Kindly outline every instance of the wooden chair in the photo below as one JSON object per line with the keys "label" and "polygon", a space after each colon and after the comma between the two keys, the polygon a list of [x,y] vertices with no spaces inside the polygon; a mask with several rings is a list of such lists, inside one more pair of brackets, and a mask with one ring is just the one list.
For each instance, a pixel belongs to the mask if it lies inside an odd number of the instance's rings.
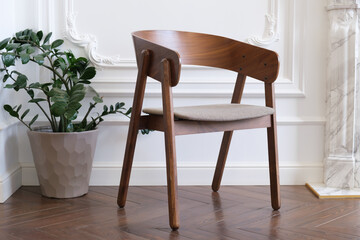
{"label": "wooden chair", "polygon": [[[177,170],[175,144],[175,136],[189,134],[224,131],[223,137],[212,185],[213,191],[218,191],[223,173],[232,135],[234,130],[257,128],[267,128],[268,154],[269,160],[271,199],[272,207],[275,211],[280,208],[279,174],[278,165],[277,138],[274,93],[274,82],[278,75],[279,66],[278,57],[275,52],[223,37],[198,33],[174,31],[140,31],[132,33],[135,48],[138,68],[138,73],[128,134],[123,165],[118,197],[118,207],[124,207],[126,200],[138,129],[149,129],[163,131],[165,136],[168,201],[170,226],[174,230],[179,229],[177,182]],[[238,73],[232,98],[231,104],[219,105],[211,105],[179,108],[173,107],[172,88],[176,86],[180,80],[181,64],[206,66],[230,70]],[[240,104],[245,82],[246,75],[264,82],[266,107],[245,105]],[[162,87],[162,109],[147,109],[143,110],[149,115],[141,116],[146,81],[148,76],[160,82]]]}

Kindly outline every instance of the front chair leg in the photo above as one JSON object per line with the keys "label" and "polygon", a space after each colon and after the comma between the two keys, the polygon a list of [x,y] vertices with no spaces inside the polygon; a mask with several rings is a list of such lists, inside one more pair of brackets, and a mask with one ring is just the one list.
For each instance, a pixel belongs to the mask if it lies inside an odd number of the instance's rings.
{"label": "front chair leg", "polygon": [[171,81],[171,77],[170,64],[167,59],[163,59],[162,62],[163,69],[162,89],[163,111],[164,130],[165,140],[166,159],[167,175],[168,200],[169,214],[169,220],[170,226],[173,230],[177,230],[179,227],[178,204],[177,181],[177,171],[176,158],[175,141],[174,114],[173,109],[172,90],[170,85]]}
{"label": "front chair leg", "polygon": [[141,63],[139,69],[137,81],[135,89],[132,112],[130,121],[129,126],[128,135],[126,145],[121,177],[117,201],[119,207],[124,207],[126,202],[131,170],[133,161],[135,148],[139,126],[140,122],[141,112],[146,84],[147,73],[148,69],[149,61],[149,50],[144,50],[141,54]]}
{"label": "front chair leg", "polygon": [[272,126],[268,128],[267,127],[268,149],[269,165],[270,179],[270,183],[271,199],[272,207],[275,211],[276,210],[280,209],[281,204],[280,197],[280,193],[279,172],[278,157],[277,144],[277,140],[276,127],[274,117],[272,119]]}
{"label": "front chair leg", "polygon": [[178,203],[178,196],[177,187],[178,189],[177,180],[177,168],[176,159],[174,135],[166,131],[165,132],[165,136],[166,158],[167,180],[168,199],[169,217],[169,222],[170,226],[173,230],[177,230],[179,227]]}
{"label": "front chair leg", "polygon": [[[134,155],[135,148],[137,137],[137,128],[134,128],[134,125],[138,125],[138,119],[134,119],[131,123],[129,127],[129,129],[127,141],[125,150],[125,154],[123,162],[121,177],[118,193],[117,203],[120,208],[122,208],[125,206],[127,195],[130,178],[131,171]],[[139,118],[136,116],[132,116],[132,118]],[[133,123],[136,122],[135,124]]]}

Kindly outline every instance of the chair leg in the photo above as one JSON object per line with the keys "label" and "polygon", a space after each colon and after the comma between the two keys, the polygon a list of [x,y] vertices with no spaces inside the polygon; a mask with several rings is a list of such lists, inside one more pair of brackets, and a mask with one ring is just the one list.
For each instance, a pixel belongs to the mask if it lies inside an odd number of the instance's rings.
{"label": "chair leg", "polygon": [[275,211],[276,210],[280,209],[281,204],[280,195],[279,171],[278,159],[277,142],[277,137],[275,121],[273,121],[272,127],[267,128],[268,148],[269,165],[270,179],[271,201],[272,207]]}
{"label": "chair leg", "polygon": [[216,167],[213,179],[212,186],[213,191],[216,192],[219,190],[224,170],[230,144],[232,138],[233,132],[234,131],[225,131],[223,137]]}
{"label": "chair leg", "polygon": [[166,156],[167,178],[168,200],[169,215],[169,219],[170,227],[174,230],[179,229],[178,202],[178,196],[177,187],[178,189],[177,180],[177,168],[176,159],[175,144],[174,137],[168,136],[172,134],[165,132],[165,140]]}
{"label": "chair leg", "polygon": [[[125,206],[127,195],[130,177],[133,160],[138,130],[134,128],[134,124],[130,124],[129,129],[127,141],[126,145],[124,158],[120,183],[118,194],[117,203],[120,208],[122,208]],[[133,121],[139,121],[137,120],[133,119],[135,120]]]}
{"label": "chair leg", "polygon": [[175,139],[174,120],[173,105],[171,82],[171,73],[170,64],[167,59],[162,59],[163,73],[162,86],[163,116],[164,126],[165,144],[166,156],[167,178],[168,199],[169,215],[169,220],[170,226],[173,230],[177,230],[179,227],[178,204],[177,181],[177,169],[176,158]]}
{"label": "chair leg", "polygon": [[126,145],[121,177],[117,200],[118,206],[122,208],[125,206],[127,194],[132,166],[134,154],[138,131],[140,122],[141,112],[144,96],[149,60],[149,50],[144,50],[141,54],[141,58],[135,91],[132,112],[129,127]]}

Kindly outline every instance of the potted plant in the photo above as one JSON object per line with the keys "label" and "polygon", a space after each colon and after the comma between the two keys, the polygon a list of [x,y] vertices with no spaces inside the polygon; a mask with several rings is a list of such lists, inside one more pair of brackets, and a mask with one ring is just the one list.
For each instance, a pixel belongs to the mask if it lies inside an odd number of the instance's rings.
{"label": "potted plant", "polygon": [[[16,92],[23,91],[30,97],[29,103],[37,106],[49,123],[49,126],[35,128],[33,125],[38,118],[38,114],[27,120],[30,109],[22,110],[22,105],[12,106],[8,104],[4,105],[4,109],[28,128],[28,133],[42,194],[48,197],[63,198],[77,197],[87,193],[95,148],[98,132],[97,127],[106,115],[118,113],[128,116],[132,109],[126,110],[123,102],[108,106],[104,105],[102,112],[95,115],[91,114],[97,104],[103,103],[102,99],[91,86],[91,78],[95,77],[96,71],[94,67],[89,65],[89,59],[82,57],[76,58],[71,51],[63,51],[59,48],[64,42],[61,38],[50,43],[51,32],[44,37],[42,30],[37,32],[28,29],[16,33],[14,37],[5,39],[0,42],[0,51],[1,59],[0,70],[3,74],[4,88],[14,89]],[[33,82],[29,84],[28,77],[13,67],[21,62],[23,64],[33,63],[51,72],[51,79],[47,82]],[[88,92],[94,95],[83,117],[79,118],[79,111],[83,106],[83,100]]]}

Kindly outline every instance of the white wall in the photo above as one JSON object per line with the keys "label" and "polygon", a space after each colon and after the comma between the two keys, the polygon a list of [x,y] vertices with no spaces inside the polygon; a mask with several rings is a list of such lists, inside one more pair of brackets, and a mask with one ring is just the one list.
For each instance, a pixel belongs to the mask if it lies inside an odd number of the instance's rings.
{"label": "white wall", "polygon": [[[38,14],[25,15],[16,22],[15,28],[30,26],[53,32],[58,37],[67,36],[66,46],[78,54],[87,54],[99,68],[98,73],[93,85],[109,104],[124,100],[129,108],[131,104],[136,74],[136,68],[130,32],[142,29],[171,29],[211,33],[245,41],[254,36],[267,38],[266,29],[274,30],[279,33],[277,41],[268,40],[264,47],[277,51],[280,55],[281,67],[280,75],[276,84],[280,170],[282,184],[303,184],[307,181],[322,181],[322,167],[324,142],[325,88],[325,69],[327,42],[327,20],[325,8],[326,0],[294,0],[229,0],[225,2],[212,0],[178,1],[154,0],[119,1],[71,0],[58,1],[50,0],[15,0],[15,6],[22,5],[24,9],[30,9]],[[235,132],[223,180],[223,184],[268,184],[266,136],[264,129]],[[175,106],[196,104],[225,103],[230,101],[235,75],[227,72],[198,67],[184,67],[181,82],[174,90]],[[179,174],[179,184],[211,184],[212,176],[221,140],[221,133],[176,137]],[[100,132],[91,181],[92,185],[114,185],[118,184],[124,151],[127,129],[127,119],[119,116],[109,118],[100,128]],[[165,158],[162,133],[152,133],[148,136],[139,135],[131,183],[143,185],[165,184]],[[21,148],[18,153],[19,162],[22,167],[22,184],[27,185],[38,184],[30,152],[29,144],[24,128],[19,128],[18,141]],[[245,89],[243,103],[264,105],[263,86],[260,82],[250,79]],[[144,106],[161,106],[160,87],[156,81],[149,81]],[[279,20],[274,22],[273,28],[266,20],[265,14],[276,13],[277,2],[279,6]],[[40,72],[37,76],[47,76]]]}
{"label": "white wall", "polygon": [[[0,110],[0,203],[4,202],[9,196],[21,186],[21,170],[18,157],[19,151],[18,147],[17,124],[5,114],[3,110]],[[12,1],[0,1],[1,7],[9,11],[3,11],[0,15],[0,23],[7,23],[2,25],[0,35],[0,41],[11,35],[14,30],[14,15],[13,17],[14,7]],[[1,109],[4,104],[9,102],[9,100],[14,98],[14,95],[3,89],[2,76],[1,74],[0,89],[0,101]],[[12,104],[17,101],[16,100],[12,100]]]}

